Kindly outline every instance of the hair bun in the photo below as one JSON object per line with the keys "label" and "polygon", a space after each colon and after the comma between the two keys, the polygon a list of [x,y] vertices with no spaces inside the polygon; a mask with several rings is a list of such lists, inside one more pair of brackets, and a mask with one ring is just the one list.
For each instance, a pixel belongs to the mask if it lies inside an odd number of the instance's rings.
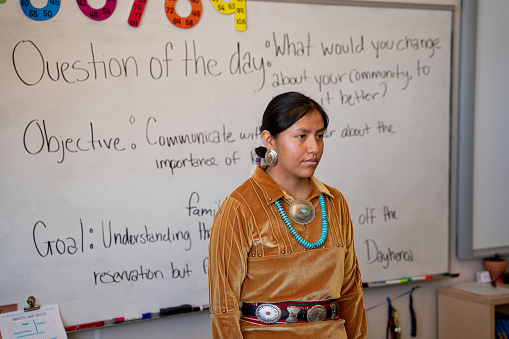
{"label": "hair bun", "polygon": [[263,146],[259,146],[261,147],[257,147],[255,150],[256,155],[257,155],[262,158],[266,157],[265,156],[266,151],[267,153],[267,148]]}

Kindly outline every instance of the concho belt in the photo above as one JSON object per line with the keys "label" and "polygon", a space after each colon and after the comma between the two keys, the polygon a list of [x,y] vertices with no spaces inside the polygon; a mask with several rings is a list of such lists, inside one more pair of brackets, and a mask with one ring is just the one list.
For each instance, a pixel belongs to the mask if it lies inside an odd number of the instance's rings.
{"label": "concho belt", "polygon": [[286,323],[311,322],[315,322],[327,320],[338,320],[338,304],[334,301],[332,302],[327,302],[324,304],[308,305],[300,303],[290,304],[274,304],[268,303],[254,304],[244,303],[241,310],[243,315],[243,320],[256,320],[265,324]]}

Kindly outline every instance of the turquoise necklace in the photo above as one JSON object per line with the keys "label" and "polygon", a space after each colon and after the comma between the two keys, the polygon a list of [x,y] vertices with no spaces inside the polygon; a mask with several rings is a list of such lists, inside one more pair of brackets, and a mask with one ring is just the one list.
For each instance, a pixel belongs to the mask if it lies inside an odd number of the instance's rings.
{"label": "turquoise necklace", "polygon": [[293,227],[289,219],[283,209],[279,200],[276,200],[275,203],[277,209],[281,217],[285,223],[287,227],[295,239],[302,245],[307,248],[313,249],[323,245],[327,236],[328,231],[327,214],[326,210],[325,201],[322,193],[319,197],[321,215],[322,223],[322,229],[321,236],[319,240],[313,243],[308,242],[301,237]]}

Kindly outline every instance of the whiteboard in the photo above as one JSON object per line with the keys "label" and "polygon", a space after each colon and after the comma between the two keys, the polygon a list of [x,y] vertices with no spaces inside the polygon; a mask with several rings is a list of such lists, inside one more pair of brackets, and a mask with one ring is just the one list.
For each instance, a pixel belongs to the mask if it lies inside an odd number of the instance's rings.
{"label": "whiteboard", "polygon": [[[110,18],[102,21],[90,20],[73,1],[63,3],[54,18],[39,22],[26,17],[17,1],[7,1],[1,7],[0,56],[0,227],[1,304],[21,302],[33,294],[41,304],[58,303],[65,326],[186,304],[207,305],[207,246],[212,217],[229,193],[251,175],[263,110],[272,97],[285,91],[301,91],[322,103],[330,117],[324,155],[315,177],[341,191],[348,200],[354,225],[356,250],[364,282],[448,272],[451,48],[452,13],[449,7],[419,8],[380,7],[249,1],[246,5],[247,30],[236,30],[234,16],[220,13],[206,1],[198,24],[186,30],[171,25],[161,3],[148,1],[138,29],[127,24],[132,2],[119,2]],[[191,8],[183,6],[178,10],[186,16]]]}

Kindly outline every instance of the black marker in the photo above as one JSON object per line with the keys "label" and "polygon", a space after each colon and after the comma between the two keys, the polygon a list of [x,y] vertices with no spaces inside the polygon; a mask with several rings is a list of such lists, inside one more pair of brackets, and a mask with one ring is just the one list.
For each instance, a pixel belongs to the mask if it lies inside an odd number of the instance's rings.
{"label": "black marker", "polygon": [[205,305],[201,306],[197,306],[193,307],[193,312],[196,312],[205,310],[209,310],[209,305]]}
{"label": "black marker", "polygon": [[184,304],[184,305],[160,309],[159,315],[162,316],[166,316],[180,314],[186,313],[193,312],[193,308],[192,306],[188,304]]}

